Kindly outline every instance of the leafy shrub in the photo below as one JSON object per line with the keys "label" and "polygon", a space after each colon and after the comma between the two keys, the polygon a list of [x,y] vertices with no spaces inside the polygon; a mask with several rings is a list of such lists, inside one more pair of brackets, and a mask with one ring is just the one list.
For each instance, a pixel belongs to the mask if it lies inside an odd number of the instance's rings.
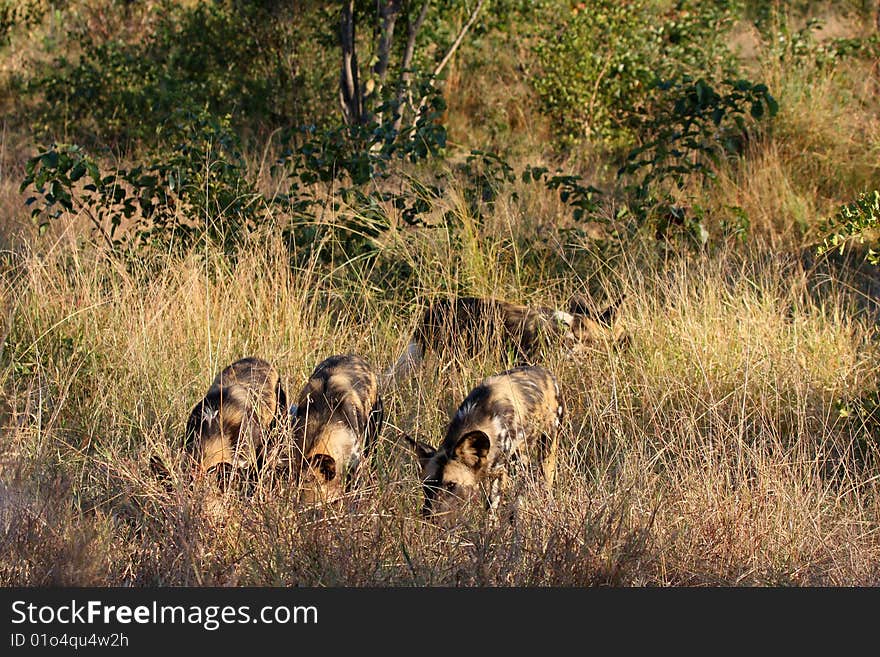
{"label": "leafy shrub", "polygon": [[[863,243],[867,237],[866,233],[876,230],[880,221],[880,191],[875,190],[871,193],[861,194],[857,200],[840,207],[837,213],[826,221],[823,230],[827,234],[818,250],[822,254],[836,248],[842,252],[848,239],[854,238]],[[880,252],[870,247],[867,255],[868,261],[875,265],[880,264]]]}
{"label": "leafy shrub", "polygon": [[39,126],[44,134],[57,134],[70,130],[75,141],[93,141],[114,145],[134,141],[155,142],[162,127],[178,110],[202,111],[206,109],[219,116],[231,115],[237,125],[253,125],[261,120],[276,124],[288,121],[297,114],[300,92],[288,58],[298,50],[290,35],[281,28],[285,24],[271,14],[271,3],[224,0],[184,7],[166,0],[156,6],[153,28],[140,40],[101,40],[89,31],[79,35],[81,55],[77,58],[60,57],[53,62],[47,74],[31,83],[31,89],[44,97]]}
{"label": "leafy shrub", "polygon": [[554,121],[558,138],[566,146],[591,138],[629,142],[645,114],[650,114],[651,97],[657,81],[691,73],[701,76],[720,68],[732,73],[733,59],[721,37],[734,17],[729,2],[678,2],[673,10],[663,13],[652,3],[642,0],[622,3],[615,0],[596,0],[578,3],[543,35],[536,47],[541,70],[534,81],[545,111]]}
{"label": "leafy shrub", "polygon": [[[657,84],[665,104],[658,104],[655,116],[645,121],[641,129],[646,143],[631,150],[617,175],[632,178],[629,188],[633,194],[632,213],[638,225],[652,224],[657,239],[664,239],[680,229],[701,247],[708,242],[709,232],[704,223],[704,210],[698,203],[688,207],[681,202],[682,192],[695,176],[705,182],[715,179],[715,169],[723,158],[734,158],[741,154],[745,144],[751,137],[754,122],[774,117],[778,111],[778,104],[766,85],[745,80],[725,80],[714,88],[704,79],[694,80],[685,75],[682,79]],[[722,219],[722,227],[726,233],[741,240],[745,237],[749,221],[742,208],[730,207],[730,219]]]}
{"label": "leafy shrub", "polygon": [[195,117],[181,117],[171,147],[145,167],[119,168],[112,172],[102,171],[97,161],[75,145],[54,145],[28,160],[21,190],[31,189],[35,194],[26,201],[32,205],[42,196],[42,206],[33,209],[33,215],[55,219],[64,211],[79,211],[86,215],[109,246],[173,245],[182,249],[189,248],[204,235],[213,242],[233,246],[245,231],[255,228],[262,216],[261,196],[247,179],[246,167],[240,153],[238,139],[228,126],[207,114]]}
{"label": "leafy shrub", "polygon": [[[309,245],[301,255],[311,257],[311,249],[317,245],[342,246],[342,256],[349,258],[373,252],[374,239],[391,225],[380,204],[389,203],[400,211],[404,220],[414,225],[421,222],[420,215],[430,209],[423,197],[405,192],[392,192],[379,187],[380,182],[400,173],[403,162],[416,163],[442,155],[446,146],[446,128],[439,120],[446,107],[442,93],[425,81],[417,89],[425,97],[425,108],[411,125],[395,128],[396,108],[392,99],[386,102],[363,123],[322,128],[309,126],[287,137],[289,147],[275,167],[276,172],[283,171],[289,180],[288,192],[271,200],[273,204],[281,206],[291,214],[290,226],[284,230],[289,244]],[[346,221],[329,224],[317,221],[326,206],[345,217]],[[323,259],[333,259],[337,255],[332,247],[320,253]]]}
{"label": "leafy shrub", "polygon": [[619,174],[640,175],[638,189],[644,196],[652,183],[671,182],[680,189],[693,173],[709,178],[714,177],[712,165],[717,165],[722,156],[740,154],[744,141],[749,138],[747,120],[775,116],[778,111],[778,104],[764,84],[756,84],[746,80],[724,80],[717,90],[704,79],[694,80],[687,76],[679,80],[659,83],[658,88],[665,93],[664,102],[650,121],[645,122],[642,129],[649,141],[631,151]]}
{"label": "leafy shrub", "polygon": [[[578,177],[540,167],[526,167],[519,175],[509,163],[495,154],[476,151],[430,184],[407,175],[405,167],[443,154],[446,132],[437,120],[445,107],[440,93],[429,96],[430,111],[424,113],[416,124],[398,133],[379,123],[307,130],[276,165],[276,174],[284,172],[288,179],[287,193],[269,197],[262,194],[252,184],[238,141],[228,121],[219,121],[208,112],[195,116],[181,114],[168,130],[169,146],[156,151],[149,165],[107,170],[77,145],[53,145],[28,160],[21,190],[32,192],[27,204],[38,204],[32,212],[44,228],[65,212],[82,212],[110,248],[156,246],[186,250],[206,240],[226,246],[230,252],[243,235],[265,223],[271,213],[281,213],[289,219],[281,228],[297,261],[352,259],[372,260],[377,254],[377,238],[392,225],[386,207],[394,207],[405,222],[419,226],[449,183],[462,190],[472,215],[478,223],[503,189],[506,193],[517,179],[557,191],[561,200],[572,207],[575,221],[595,219],[598,191]],[[450,225],[458,219],[452,211],[443,217]]]}
{"label": "leafy shrub", "polygon": [[791,29],[786,21],[775,15],[773,20],[768,20],[759,24],[768,48],[768,56],[782,61],[789,66],[807,65],[822,69],[833,67],[838,61],[848,58],[857,58],[873,60],[880,56],[880,35],[875,33],[864,37],[844,37],[822,40],[816,39],[816,32],[823,28],[824,22],[821,18],[811,17],[807,19],[804,26],[797,29]]}
{"label": "leafy shrub", "polygon": [[39,23],[48,8],[42,0],[0,0],[0,45],[7,43],[12,30],[20,26],[31,27]]}
{"label": "leafy shrub", "polygon": [[[419,212],[427,209],[422,202],[407,195],[377,191],[373,185],[395,172],[400,161],[416,162],[439,154],[445,146],[445,129],[436,120],[445,107],[441,94],[428,95],[428,108],[413,125],[401,131],[391,130],[389,122],[306,130],[297,147],[291,147],[275,169],[284,171],[289,180],[287,193],[267,198],[255,188],[242,153],[240,141],[229,117],[217,117],[210,112],[177,111],[162,129],[165,145],[154,147],[150,165],[107,171],[78,145],[53,145],[28,160],[22,191],[31,190],[30,204],[43,201],[32,213],[42,219],[41,228],[66,211],[83,212],[109,246],[173,245],[184,250],[203,239],[231,247],[247,232],[264,223],[270,209],[285,211],[292,217],[288,229],[292,242],[311,244],[322,241],[319,231],[341,231],[333,242],[345,245],[348,257],[363,252],[377,235],[389,226],[378,213],[378,201],[390,201],[415,223]],[[327,207],[349,218],[349,222],[320,228],[319,218]]]}
{"label": "leafy shrub", "polygon": [[596,198],[601,195],[601,191],[591,185],[585,184],[580,176],[564,173],[558,170],[555,174],[549,176],[549,170],[544,167],[533,167],[527,166],[521,175],[523,182],[543,182],[546,188],[557,192],[561,201],[573,208],[573,217],[574,221],[596,220],[599,207]]}

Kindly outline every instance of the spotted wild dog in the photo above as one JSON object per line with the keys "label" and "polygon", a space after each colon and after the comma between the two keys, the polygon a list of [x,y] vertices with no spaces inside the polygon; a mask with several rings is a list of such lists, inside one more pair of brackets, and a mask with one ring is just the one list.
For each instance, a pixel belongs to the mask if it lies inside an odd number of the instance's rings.
{"label": "spotted wild dog", "polygon": [[366,361],[357,355],[336,355],[328,358],[318,365],[300,393],[295,408],[290,408],[293,419],[293,443],[298,463],[296,469],[299,475],[300,501],[307,504],[339,499],[364,459],[368,456],[382,426],[384,415],[383,401],[379,393],[378,378]]}
{"label": "spotted wild dog", "polygon": [[192,410],[186,426],[186,451],[190,455],[196,472],[202,474],[215,474],[222,486],[227,485],[233,476],[238,475],[247,481],[260,471],[268,445],[270,434],[279,422],[286,422],[287,402],[279,374],[273,366],[260,358],[248,357],[234,362],[219,373],[204,397]]}
{"label": "spotted wild dog", "polygon": [[545,368],[533,366],[520,366],[486,379],[469,393],[451,420],[444,439],[437,449],[408,436],[404,437],[416,453],[421,467],[424,497],[423,516],[451,520],[469,503],[482,499],[494,515],[497,511],[504,491],[512,486],[518,470],[534,469],[532,457],[536,451],[544,483],[549,490],[554,483],[558,437],[564,413],[564,405],[556,378]]}
{"label": "spotted wild dog", "polygon": [[572,298],[568,312],[546,307],[533,308],[500,300],[469,297],[439,300],[426,308],[407,346],[395,364],[386,371],[385,380],[394,380],[409,375],[420,363],[428,349],[438,352],[452,352],[471,357],[493,348],[497,351],[512,350],[518,363],[535,363],[539,358],[541,349],[553,342],[562,345],[574,354],[588,344],[598,342],[608,337],[619,342],[623,333],[612,323],[623,296],[600,312],[592,312],[584,298]]}

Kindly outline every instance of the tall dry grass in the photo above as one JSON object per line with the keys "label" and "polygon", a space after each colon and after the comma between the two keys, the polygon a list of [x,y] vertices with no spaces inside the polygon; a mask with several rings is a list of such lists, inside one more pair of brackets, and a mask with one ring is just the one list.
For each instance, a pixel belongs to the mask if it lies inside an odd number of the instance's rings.
{"label": "tall dry grass", "polygon": [[[379,238],[377,258],[296,265],[270,226],[230,257],[210,248],[183,255],[108,256],[89,242],[77,217],[37,237],[18,193],[28,141],[17,123],[0,134],[0,585],[694,585],[877,585],[880,558],[877,423],[850,410],[854,402],[875,392],[877,272],[848,259],[823,261],[808,255],[821,217],[878,181],[877,63],[853,60],[827,68],[772,59],[767,44],[756,42],[752,54],[753,78],[767,81],[782,107],[771,131],[754,141],[736,162],[720,167],[715,185],[688,191],[706,212],[712,245],[701,251],[669,252],[639,237],[610,252],[585,234],[567,233],[569,210],[554,195],[524,187],[499,199],[487,217],[472,217],[462,190],[454,186],[434,204],[438,228],[394,227]],[[247,498],[229,494],[222,517],[206,513],[203,491],[176,477],[168,490],[149,473],[149,458],[179,453],[186,416],[220,368],[243,355],[258,355],[276,364],[292,397],[318,362],[332,353],[358,352],[380,370],[395,362],[425,301],[450,294],[472,294],[561,307],[576,292],[602,302],[626,293],[620,320],[631,340],[624,349],[600,342],[574,361],[550,350],[543,361],[560,379],[568,408],[555,490],[531,492],[515,525],[493,525],[480,515],[450,531],[423,522],[418,468],[397,437],[399,428],[436,444],[455,406],[480,379],[511,364],[490,356],[463,362],[433,355],[413,378],[385,391],[387,420],[369,477],[338,507],[302,509],[284,484]],[[513,156],[538,165],[547,122],[529,114],[530,89],[516,76],[523,52],[494,57],[483,78],[464,66],[450,70],[452,138],[464,147],[513,143]],[[730,206],[742,208],[751,221],[747,242],[724,241],[717,226]],[[610,186],[615,167],[587,151],[570,156]],[[262,170],[268,147],[252,157]],[[260,189],[278,184],[263,172]],[[606,216],[617,217],[611,193]]]}
{"label": "tall dry grass", "polygon": [[[412,379],[385,391],[388,418],[369,478],[339,507],[300,509],[284,486],[253,498],[230,496],[222,519],[205,513],[200,493],[179,480],[167,491],[148,472],[149,456],[179,451],[186,416],[220,367],[243,355],[260,355],[276,364],[293,394],[320,360],[333,353],[356,351],[381,370],[397,358],[419,309],[407,290],[371,290],[359,263],[340,264],[332,275],[319,268],[292,269],[280,241],[260,235],[231,259],[211,251],[132,262],[105,256],[64,232],[43,248],[24,249],[7,257],[2,298],[10,316],[2,370],[3,433],[0,442],[0,580],[3,584],[316,585],[864,584],[877,582],[878,538],[877,465],[873,437],[857,417],[841,417],[839,403],[877,389],[871,318],[857,313],[845,275],[828,270],[820,278],[797,259],[768,250],[686,255],[667,262],[635,247],[590,281],[559,264],[517,269],[496,263],[529,259],[515,237],[530,226],[501,205],[489,223],[467,226],[454,240],[447,231],[390,233],[384,253],[411,263],[421,299],[459,289],[561,307],[571,293],[628,294],[620,319],[632,339],[626,349],[600,343],[575,361],[547,352],[546,364],[562,381],[569,413],[562,441],[558,483],[552,494],[532,493],[515,525],[493,526],[480,517],[454,530],[442,531],[421,520],[417,466],[397,437],[400,428],[437,443],[452,410],[479,380],[509,364],[489,357],[463,363],[432,356]],[[593,259],[584,246],[572,246],[568,258]]]}
{"label": "tall dry grass", "polygon": [[834,213],[838,207],[877,187],[880,173],[880,67],[875,57],[830,56],[829,52],[836,38],[863,38],[875,32],[874,25],[856,18],[846,3],[816,4],[809,17],[821,20],[819,26],[809,31],[810,39],[799,54],[780,45],[795,38],[797,31],[805,28],[806,16],[778,4],[770,35],[762,35],[752,26],[739,26],[736,48],[738,52],[747,51],[744,70],[751,79],[765,82],[779,102],[779,113],[764,134],[750,142],[743,157],[719,168],[717,184],[708,192],[698,192],[699,201],[711,209],[711,214],[724,214],[725,207],[739,206],[750,219],[750,228],[783,249],[801,248],[821,241],[823,220]]}

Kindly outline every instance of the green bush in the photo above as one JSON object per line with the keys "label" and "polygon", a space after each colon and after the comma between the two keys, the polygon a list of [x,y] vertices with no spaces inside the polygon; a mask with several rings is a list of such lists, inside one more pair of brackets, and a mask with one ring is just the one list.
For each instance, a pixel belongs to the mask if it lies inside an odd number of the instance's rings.
{"label": "green bush", "polygon": [[254,229],[263,218],[262,197],[248,180],[246,165],[240,154],[238,138],[227,123],[207,114],[196,116],[180,115],[170,138],[171,147],[157,154],[150,165],[106,171],[78,145],[53,145],[28,160],[21,192],[29,190],[34,194],[26,200],[30,206],[42,198],[42,205],[33,209],[33,216],[41,221],[41,229],[65,211],[78,211],[88,217],[104,242],[113,249],[119,246],[141,247],[147,245],[188,249],[204,237],[231,250],[246,231]]}
{"label": "green bush", "polygon": [[749,135],[749,121],[775,117],[778,111],[778,103],[764,84],[756,84],[746,80],[725,80],[714,88],[704,79],[694,80],[685,75],[682,79],[657,84],[663,104],[658,103],[656,114],[641,127],[645,143],[629,152],[626,163],[618,173],[638,177],[638,189],[642,195],[647,195],[650,185],[668,182],[681,189],[694,173],[709,179],[714,177],[713,167],[718,164],[722,157],[739,155]]}
{"label": "green bush", "polygon": [[[208,111],[197,112],[178,111],[162,126],[163,141],[147,155],[150,165],[109,170],[78,145],[64,144],[48,147],[28,161],[21,191],[31,191],[28,204],[37,204],[32,213],[43,228],[66,211],[82,212],[109,248],[155,246],[187,250],[204,240],[233,250],[244,235],[266,222],[271,210],[287,214],[291,220],[285,229],[292,244],[319,244],[330,230],[333,244],[343,245],[346,258],[370,251],[374,237],[389,227],[378,201],[391,201],[413,223],[418,223],[418,215],[429,208],[408,194],[376,191],[375,184],[399,171],[401,161],[417,162],[440,154],[445,146],[445,129],[436,121],[446,106],[437,92],[427,95],[429,109],[411,126],[398,132],[387,122],[322,129],[308,128],[277,164],[276,174],[284,173],[289,181],[287,193],[268,197],[257,190],[241,152],[241,141],[229,117],[218,117]],[[327,208],[347,220],[331,226],[319,221]]]}
{"label": "green bush", "polygon": [[698,76],[714,75],[716,70],[732,73],[733,59],[722,39],[734,17],[730,2],[679,2],[667,13],[646,0],[623,2],[616,0],[594,0],[577,3],[561,2],[550,3],[560,15],[542,35],[535,47],[540,66],[534,80],[544,111],[553,119],[557,137],[563,145],[570,146],[585,140],[606,140],[612,143],[631,143],[644,117],[652,112],[652,97],[657,81],[687,74]]}
{"label": "green bush", "polygon": [[[841,206],[835,215],[826,221],[823,228],[826,235],[818,251],[820,255],[837,248],[842,252],[848,240],[855,239],[862,243],[866,241],[867,233],[876,231],[880,222],[880,191],[874,190],[873,192],[861,194],[856,201]],[[880,252],[873,248],[869,248],[867,255],[868,261],[875,265],[880,264]]]}
{"label": "green bush", "polygon": [[293,60],[306,46],[296,41],[285,20],[276,16],[270,3],[223,0],[186,7],[165,0],[155,8],[155,21],[142,40],[111,39],[103,41],[89,31],[79,35],[80,56],[56,58],[45,75],[31,82],[31,91],[43,96],[38,128],[43,135],[52,138],[61,135],[78,142],[123,146],[132,141],[156,142],[166,122],[180,109],[232,116],[235,126],[285,125],[303,118],[305,85]]}
{"label": "green bush", "polygon": [[40,0],[0,0],[0,45],[7,43],[10,35],[15,28],[22,27],[31,27],[39,23],[47,10],[45,3]]}
{"label": "green bush", "polygon": [[[717,168],[723,159],[730,161],[741,156],[746,143],[753,138],[757,122],[775,117],[779,107],[766,85],[745,80],[726,80],[711,86],[705,79],[684,78],[659,83],[655,114],[641,125],[643,143],[629,152],[617,175],[627,179],[632,203],[630,209],[637,225],[651,225],[657,239],[664,239],[680,231],[699,246],[707,245],[710,235],[704,223],[704,209],[696,202],[689,205],[681,203],[694,189],[687,189],[693,180],[705,184],[714,180]],[[724,232],[741,240],[746,237],[750,220],[740,207],[728,207],[729,217],[721,220]]]}

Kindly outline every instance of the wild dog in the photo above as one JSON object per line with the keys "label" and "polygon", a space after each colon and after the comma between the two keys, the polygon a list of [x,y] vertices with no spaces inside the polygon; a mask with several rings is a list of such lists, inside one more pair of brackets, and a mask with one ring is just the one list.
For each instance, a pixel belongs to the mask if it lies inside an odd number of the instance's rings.
{"label": "wild dog", "polygon": [[249,357],[234,362],[218,374],[203,399],[192,409],[186,427],[185,449],[197,474],[216,475],[222,488],[236,475],[250,479],[262,469],[271,431],[281,422],[286,421],[287,405],[286,395],[277,370],[268,362],[259,358]]}
{"label": "wild dog", "polygon": [[541,350],[553,342],[560,343],[572,353],[607,336],[619,341],[622,333],[611,325],[623,296],[599,313],[590,312],[588,303],[582,298],[573,298],[568,312],[546,307],[533,308],[500,300],[468,297],[454,299],[444,299],[436,302],[426,308],[407,346],[395,364],[384,373],[386,381],[403,378],[419,365],[428,349],[438,352],[455,352],[468,357],[473,357],[494,346],[512,351],[518,363],[534,364],[539,358]]}
{"label": "wild dog", "polygon": [[290,408],[293,419],[293,441],[299,479],[300,502],[309,504],[321,501],[327,502],[339,499],[364,460],[369,454],[377,438],[384,419],[383,399],[379,393],[378,378],[364,359],[355,355],[336,355],[328,358],[318,365],[300,393],[295,407]]}
{"label": "wild dog", "polygon": [[552,488],[555,476],[558,437],[564,414],[564,405],[557,380],[547,369],[534,366],[520,366],[486,379],[469,393],[452,418],[443,441],[437,449],[421,441],[404,436],[415,452],[420,464],[424,499],[422,512],[425,517],[452,520],[465,505],[482,499],[493,514],[497,511],[504,491],[510,487],[519,469],[533,469],[531,457],[536,450],[544,482],[548,490]]}

